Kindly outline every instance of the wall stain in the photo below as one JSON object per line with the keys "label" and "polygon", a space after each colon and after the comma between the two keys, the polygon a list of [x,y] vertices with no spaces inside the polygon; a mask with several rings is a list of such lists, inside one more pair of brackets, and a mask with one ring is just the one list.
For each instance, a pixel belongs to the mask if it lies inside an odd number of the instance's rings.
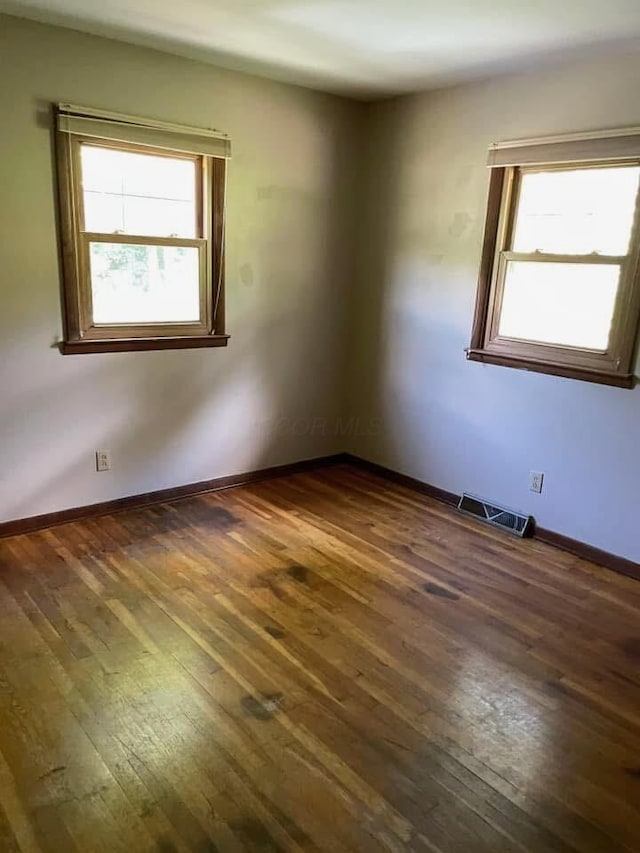
{"label": "wall stain", "polygon": [[457,172],[456,179],[456,185],[458,188],[462,188],[468,185],[473,177],[474,171],[474,167],[467,165],[462,168]]}
{"label": "wall stain", "polygon": [[248,263],[245,263],[240,266],[239,270],[239,274],[242,284],[248,287],[253,286],[254,282],[254,275],[252,266]]}
{"label": "wall stain", "polygon": [[257,200],[259,201],[268,200],[272,198],[276,191],[277,187],[273,185],[266,185],[268,186],[257,187]]}
{"label": "wall stain", "polygon": [[449,228],[449,234],[456,238],[460,238],[469,228],[472,222],[471,216],[465,212],[456,212],[452,223]]}

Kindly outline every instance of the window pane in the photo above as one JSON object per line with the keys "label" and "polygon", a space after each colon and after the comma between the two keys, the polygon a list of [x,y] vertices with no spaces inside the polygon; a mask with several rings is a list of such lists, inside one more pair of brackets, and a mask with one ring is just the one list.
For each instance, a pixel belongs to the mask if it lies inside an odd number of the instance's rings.
{"label": "window pane", "polygon": [[524,172],[522,175],[512,250],[520,252],[540,252],[564,254],[589,254],[593,252],[611,255],[625,255],[628,251],[640,175],[640,166],[627,166],[539,172]]}
{"label": "window pane", "polygon": [[533,262],[509,262],[507,266],[499,328],[500,336],[545,343],[604,351],[607,349],[620,273],[619,265]]}
{"label": "window pane", "polygon": [[83,144],[81,148],[82,178],[86,231],[156,236],[196,237],[197,217],[196,188],[196,162],[192,160],[142,154]]}
{"label": "window pane", "polygon": [[200,321],[199,295],[199,251],[197,247],[157,246],[94,242],[90,244],[90,265],[94,323],[100,324],[175,323]]}

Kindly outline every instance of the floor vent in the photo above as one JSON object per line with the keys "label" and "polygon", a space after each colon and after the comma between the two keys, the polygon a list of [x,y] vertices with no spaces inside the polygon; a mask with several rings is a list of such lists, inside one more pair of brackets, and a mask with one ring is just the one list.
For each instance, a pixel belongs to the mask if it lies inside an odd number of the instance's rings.
{"label": "floor vent", "polygon": [[512,510],[489,503],[480,498],[464,493],[460,499],[458,506],[459,510],[477,519],[505,530],[519,537],[523,537],[529,533],[533,525],[533,517],[520,514]]}

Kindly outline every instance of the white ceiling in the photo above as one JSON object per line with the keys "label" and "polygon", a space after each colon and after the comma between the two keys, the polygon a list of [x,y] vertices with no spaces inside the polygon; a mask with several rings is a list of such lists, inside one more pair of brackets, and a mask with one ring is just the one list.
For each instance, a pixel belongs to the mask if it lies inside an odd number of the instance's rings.
{"label": "white ceiling", "polygon": [[143,44],[209,62],[343,94],[365,98],[432,87],[576,53],[593,47],[640,38],[640,0],[177,0],[0,0],[0,10],[134,43]]}

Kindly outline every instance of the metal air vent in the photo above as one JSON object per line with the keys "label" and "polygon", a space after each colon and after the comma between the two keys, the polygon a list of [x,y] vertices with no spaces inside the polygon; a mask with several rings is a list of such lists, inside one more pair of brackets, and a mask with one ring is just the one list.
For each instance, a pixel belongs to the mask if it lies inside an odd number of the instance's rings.
{"label": "metal air vent", "polygon": [[486,501],[483,499],[464,492],[458,504],[458,510],[479,520],[507,531],[519,537],[523,537],[529,533],[533,526],[534,520],[532,516],[528,516]]}

